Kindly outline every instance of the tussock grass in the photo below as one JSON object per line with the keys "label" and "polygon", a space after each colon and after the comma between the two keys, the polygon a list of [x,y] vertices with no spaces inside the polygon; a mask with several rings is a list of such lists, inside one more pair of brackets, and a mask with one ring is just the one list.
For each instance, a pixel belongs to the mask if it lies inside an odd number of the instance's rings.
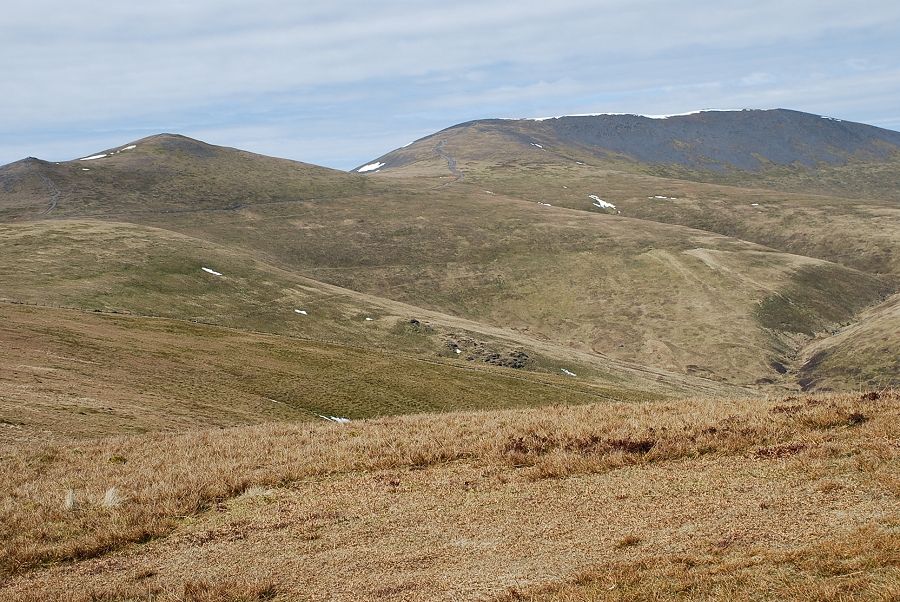
{"label": "tussock grass", "polygon": [[[520,468],[520,479],[537,480],[613,470],[622,466],[660,462],[716,454],[778,459],[811,454],[826,457],[847,454],[850,436],[858,465],[887,486],[900,488],[895,472],[900,423],[900,394],[894,390],[865,395],[853,394],[768,400],[693,400],[638,405],[619,403],[523,410],[398,417],[340,425],[273,424],[170,435],[159,434],[117,438],[71,446],[52,444],[11,446],[0,451],[0,481],[6,485],[0,504],[0,575],[10,576],[47,562],[84,559],[167,534],[184,519],[228,498],[313,477],[400,468],[423,468],[462,460],[486,468]],[[113,509],[87,503],[74,512],[66,512],[59,503],[60,492],[75,488],[82,499],[100,499],[112,485],[128,500]]]}
{"label": "tussock grass", "polygon": [[[247,582],[231,580],[189,580],[177,589],[163,587],[154,582],[150,573],[145,582],[114,586],[98,586],[87,591],[73,592],[58,598],[58,602],[262,602],[275,599],[278,590],[273,584],[262,582]],[[45,602],[47,598],[39,592],[32,595],[26,593],[18,597],[19,602]]]}
{"label": "tussock grass", "polygon": [[809,602],[825,600],[869,600],[885,602],[900,599],[900,536],[895,532],[873,528],[865,528],[803,548],[787,552],[758,548],[731,553],[713,552],[705,555],[652,557],[633,562],[621,562],[595,567],[579,573],[565,582],[523,590],[513,589],[495,602],[557,602],[618,601],[711,600],[787,600]]}
{"label": "tussock grass", "polygon": [[126,500],[119,492],[117,488],[111,487],[105,492],[101,501],[101,505],[105,508],[116,508],[122,505]]}
{"label": "tussock grass", "polygon": [[75,511],[78,507],[78,503],[76,494],[73,489],[69,489],[66,493],[63,503],[63,509],[67,511]]}

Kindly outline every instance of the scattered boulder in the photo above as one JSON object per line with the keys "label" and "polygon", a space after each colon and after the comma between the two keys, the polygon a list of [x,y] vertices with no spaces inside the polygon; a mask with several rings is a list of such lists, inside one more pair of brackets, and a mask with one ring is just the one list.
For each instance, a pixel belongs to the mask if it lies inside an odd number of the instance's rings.
{"label": "scattered boulder", "polygon": [[461,357],[464,351],[466,361],[478,361],[497,366],[518,369],[527,369],[533,360],[526,351],[518,349],[507,350],[492,348],[486,343],[467,336],[452,334],[445,339],[445,348]]}
{"label": "scattered boulder", "polygon": [[775,370],[778,374],[785,374],[788,372],[788,368],[780,362],[776,360],[772,360],[770,363],[771,368]]}

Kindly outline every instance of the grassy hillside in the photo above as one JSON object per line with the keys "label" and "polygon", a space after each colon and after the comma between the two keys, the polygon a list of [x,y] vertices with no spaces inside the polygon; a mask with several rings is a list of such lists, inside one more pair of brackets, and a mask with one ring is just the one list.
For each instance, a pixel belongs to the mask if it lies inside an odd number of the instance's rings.
{"label": "grassy hillside", "polygon": [[[481,600],[858,599],[900,598],[900,396],[895,392],[900,324],[900,208],[894,195],[866,198],[893,178],[887,151],[877,171],[871,149],[805,149],[829,163],[824,195],[785,192],[823,165],[761,168],[751,189],[725,169],[704,181],[696,164],[663,165],[529,136],[526,125],[456,127],[398,151],[397,161],[369,175],[349,174],[161,134],[86,159],[52,164],[32,159],[0,168],[0,498],[0,600],[91,602],[245,602],[267,600]],[[857,196],[840,192],[864,175],[873,179]]]}
{"label": "grassy hillside", "polygon": [[897,593],[900,498],[898,439],[900,400],[895,392],[777,399],[684,401],[653,404],[609,404],[393,418],[342,425],[268,425],[176,434],[151,434],[70,445],[33,443],[0,446],[2,479],[7,486],[1,494],[0,598],[13,600],[289,600],[462,599],[537,600],[717,598],[721,594],[762,599],[892,599]]}
{"label": "grassy hillside", "polygon": [[[612,153],[598,158],[578,149],[541,139],[541,149],[520,129],[534,122],[505,122],[488,126],[477,122],[469,126],[452,128],[384,156],[387,166],[369,177],[374,180],[407,176],[428,177],[491,192],[555,206],[588,211],[604,211],[593,206],[590,194],[614,204],[619,215],[687,226],[762,244],[783,251],[820,258],[874,273],[900,275],[900,168],[900,162],[889,158],[873,164],[858,161],[839,166],[823,166],[816,171],[781,167],[777,170],[705,177],[702,172],[637,163]],[[447,166],[447,156],[453,160],[458,175],[452,178]],[[881,185],[865,184],[862,180],[879,181]]]}
{"label": "grassy hillside", "polygon": [[[455,186],[430,193],[404,192],[399,186],[393,195],[260,207],[235,214],[210,214],[202,222],[177,216],[158,217],[150,222],[197,237],[217,240],[277,260],[279,265],[325,282],[500,327],[516,329],[550,341],[628,361],[740,383],[771,376],[770,362],[780,353],[755,318],[758,303],[792,284],[800,266],[830,264],[699,231],[608,215],[541,206]],[[879,279],[833,265],[835,275],[824,284],[840,288],[848,279],[863,284],[856,291],[870,303],[878,302],[891,286]]]}
{"label": "grassy hillside", "polygon": [[647,175],[640,175],[589,165],[571,164],[493,167],[486,165],[473,166],[466,176],[468,184],[492,192],[579,210],[597,211],[588,195],[596,195],[615,205],[619,215],[686,226],[742,239],[787,252],[819,258],[873,273],[900,275],[900,205],[897,201],[875,197],[864,199],[796,193],[778,192],[757,187],[749,188],[708,184]]}
{"label": "grassy hillside", "polygon": [[[0,225],[0,235],[6,252],[0,256],[0,276],[5,284],[0,299],[20,303],[74,308],[88,311],[171,318],[350,346],[374,353],[401,352],[430,360],[441,359],[454,364],[516,366],[521,371],[562,374],[563,368],[578,375],[572,378],[610,385],[624,390],[678,393],[723,390],[715,383],[638,366],[593,353],[586,353],[518,331],[499,328],[312,280],[259,260],[238,246],[223,246],[157,228],[92,220],[53,220]],[[195,346],[188,336],[182,343],[189,349]]]}
{"label": "grassy hillside", "polygon": [[864,386],[873,388],[894,387],[900,386],[900,353],[897,346],[897,334],[900,330],[900,295],[894,295],[883,303],[862,313],[856,321],[838,330],[830,336],[813,341],[801,354],[798,371],[801,385],[807,388],[828,388],[835,389]]}
{"label": "grassy hillside", "polygon": [[163,134],[90,155],[96,159],[51,163],[31,158],[0,168],[0,221],[46,217],[108,217],[123,213],[197,212],[220,209],[235,209],[247,204],[271,203],[342,196],[365,190],[365,178],[309,164],[263,156],[239,150],[211,145],[178,135]]}
{"label": "grassy hillside", "polygon": [[[65,236],[12,235],[6,274],[18,274],[22,265],[31,265],[16,295],[71,297],[78,307],[122,308],[140,313],[210,321],[236,327],[307,335],[318,339],[396,347],[408,332],[393,330],[410,307],[467,322],[466,331],[499,331],[514,343],[485,354],[538,350],[537,341],[556,348],[550,368],[560,372],[568,355],[594,354],[594,368],[626,362],[737,385],[786,380],[771,366],[788,362],[812,335],[847,320],[862,307],[879,302],[895,288],[889,277],[861,274],[857,270],[699,230],[635,219],[622,210],[596,209],[588,194],[608,195],[583,183],[559,189],[580,199],[569,208],[544,206],[490,189],[464,161],[457,161],[450,179],[367,177],[266,158],[167,135],[140,141],[132,148],[96,160],[32,166],[32,177],[52,179],[60,200],[44,219],[55,224],[63,215],[86,216],[150,226],[142,242],[114,243],[106,261],[117,265],[112,277],[91,284],[94,241],[82,234],[78,244]],[[887,221],[878,235],[840,240],[865,247],[862,263],[890,270],[895,260],[890,249],[897,233]],[[337,318],[368,315],[371,296],[405,305],[369,337]],[[35,195],[31,214],[22,208],[28,179],[21,175],[1,204],[13,224],[46,206],[45,197]],[[787,320],[764,320],[772,299],[802,298],[811,285],[818,300]],[[211,245],[240,259],[221,282],[198,272]],[[74,246],[75,281],[65,286],[40,282]],[[291,306],[319,302],[331,321],[297,321]],[[427,337],[433,351],[459,338],[474,339],[467,347],[480,350],[478,338],[445,327],[438,337]],[[330,308],[328,285],[364,295]],[[547,184],[540,172],[531,180],[515,168],[509,177],[538,191]],[[147,260],[117,259],[132,245],[151,250]],[[175,232],[173,250],[190,239],[201,251],[170,253],[168,232]],[[435,155],[448,166],[455,147],[448,140]],[[252,275],[263,263],[274,276],[258,281]],[[810,283],[809,271],[829,276],[820,284]],[[854,293],[849,304],[834,296],[848,289]],[[818,237],[802,247],[826,249]],[[785,228],[774,228],[790,240],[800,239]],[[280,279],[307,278],[291,288]],[[860,214],[846,222],[858,225]]]}
{"label": "grassy hillside", "polygon": [[[24,442],[43,439],[82,439],[152,431],[179,431],[273,421],[323,421],[322,415],[358,419],[373,416],[466,409],[580,403],[605,399],[653,400],[662,398],[666,385],[638,375],[617,383],[595,376],[586,365],[580,378],[569,378],[560,373],[513,370],[449,358],[425,357],[378,349],[331,344],[306,339],[249,332],[175,320],[0,304],[0,440]],[[636,384],[643,382],[651,390],[641,392]]]}
{"label": "grassy hillside", "polygon": [[378,173],[438,173],[442,167],[455,167],[456,175],[465,177],[465,166],[475,162],[504,166],[513,163],[594,165],[628,172],[701,182],[735,184],[744,187],[768,187],[783,191],[900,200],[900,132],[793,111],[779,110],[711,111],[657,120],[637,115],[603,115],[517,120],[487,119],[458,124],[377,158]]}

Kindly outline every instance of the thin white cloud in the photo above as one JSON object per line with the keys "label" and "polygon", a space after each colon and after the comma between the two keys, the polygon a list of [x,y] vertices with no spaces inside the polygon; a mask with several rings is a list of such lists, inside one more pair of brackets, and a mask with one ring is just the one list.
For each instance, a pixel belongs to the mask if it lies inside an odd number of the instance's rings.
{"label": "thin white cloud", "polygon": [[900,89],[888,66],[900,63],[898,44],[889,42],[900,28],[900,3],[880,0],[860,6],[831,0],[761,0],[751,3],[590,0],[425,3],[400,0],[294,2],[266,0],[250,4],[233,0],[158,1],[140,4],[88,0],[76,4],[39,0],[5,6],[0,28],[0,57],[5,86],[0,98],[0,130],[8,134],[0,162],[41,150],[26,146],[41,131],[88,142],[97,128],[137,131],[158,124],[219,133],[252,127],[280,149],[289,147],[282,125],[301,116],[318,134],[325,123],[338,125],[333,135],[346,141],[346,167],[372,157],[352,155],[378,132],[399,127],[400,139],[423,127],[405,118],[428,112],[428,122],[448,125],[461,118],[620,109],[664,113],[705,106],[730,104],[732,98],[778,99],[813,102],[796,108],[827,106],[874,118],[893,110],[889,101],[839,89],[860,72],[880,80],[895,99]]}

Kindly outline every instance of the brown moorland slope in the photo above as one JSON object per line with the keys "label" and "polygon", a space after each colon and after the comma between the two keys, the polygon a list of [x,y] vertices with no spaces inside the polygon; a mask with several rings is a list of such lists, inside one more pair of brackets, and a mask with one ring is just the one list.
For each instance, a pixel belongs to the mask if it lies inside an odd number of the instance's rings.
{"label": "brown moorland slope", "polygon": [[866,310],[857,320],[827,337],[823,337],[810,343],[801,353],[798,371],[801,385],[808,388],[825,387],[836,389],[863,385],[871,388],[900,387],[900,350],[897,339],[900,332],[900,295],[893,295],[884,302]]}
{"label": "brown moorland slope", "polygon": [[[739,385],[774,381],[792,384],[793,374],[782,378],[773,366],[787,364],[812,334],[846,322],[894,289],[890,278],[685,227],[566,208],[546,207],[457,184],[431,191],[423,181],[370,178],[326,170],[306,180],[307,167],[177,138],[155,137],[119,154],[84,163],[41,166],[61,172],[56,184],[63,199],[43,223],[48,230],[66,228],[59,216],[85,215],[152,226],[134,246],[108,256],[114,264],[134,264],[134,252],[168,230],[295,275],[491,326],[516,331],[582,352]],[[19,212],[5,228],[11,254],[6,255],[10,273],[20,273],[22,265],[34,265],[33,283],[43,291],[39,276],[51,271],[78,280],[83,275],[52,264],[72,249],[93,249],[91,242],[75,231],[42,238],[34,222],[19,221],[34,214]],[[95,300],[131,311],[143,311],[142,285]],[[241,326],[255,328],[269,310],[259,304],[247,306]],[[169,291],[175,306],[196,304],[192,298],[179,298],[177,288]],[[118,189],[140,175],[123,202]],[[236,193],[231,183],[257,171]],[[184,265],[163,265],[175,274],[161,274],[170,280]],[[284,168],[282,179],[262,176]],[[38,194],[33,208],[43,207],[46,199]],[[131,282],[141,275],[131,270],[127,275]]]}
{"label": "brown moorland slope", "polygon": [[[287,336],[251,332],[180,320],[0,304],[0,440],[23,441],[46,439],[75,440],[125,434],[221,427],[272,421],[323,421],[322,415],[355,419],[395,414],[614,400],[645,401],[669,398],[681,391],[703,390],[703,383],[677,379],[625,367],[614,377],[585,363],[571,366],[582,374],[571,378],[559,372],[515,370],[433,355],[429,356]],[[720,389],[709,385],[708,394]]]}
{"label": "brown moorland slope", "polygon": [[896,599],[900,566],[900,396],[891,390],[871,393],[773,399],[676,401],[648,404],[608,404],[392,418],[341,425],[275,424],[176,434],[149,434],[68,445],[55,443],[2,445],[2,481],[8,484],[0,504],[2,582],[0,600],[275,600],[644,599],[674,599],[688,595],[709,600],[726,593],[753,600],[808,599],[834,594],[847,599]]}
{"label": "brown moorland slope", "polygon": [[[707,172],[663,163],[649,164],[603,150],[601,138],[595,147],[575,146],[542,130],[542,122],[523,120],[491,120],[454,126],[379,158],[387,164],[376,172],[366,174],[372,180],[412,177],[488,190],[492,193],[585,211],[616,212],[620,215],[686,226],[751,241],[783,251],[820,258],[870,272],[900,274],[900,204],[900,157],[892,154],[868,161],[848,159],[846,164],[772,167],[758,171]],[[591,195],[596,195],[615,206],[615,210],[594,207]]]}
{"label": "brown moorland slope", "polygon": [[[530,378],[534,373],[561,376],[569,371],[568,381],[608,386],[631,398],[629,391],[683,395],[688,393],[739,392],[721,383],[632,364],[597,353],[580,351],[521,331],[497,327],[328,284],[267,263],[233,248],[155,228],[99,220],[51,220],[0,225],[0,236],[5,252],[0,255],[0,300],[44,307],[65,307],[94,313],[171,319],[248,331],[258,340],[261,332],[276,335],[277,347],[289,347],[288,337],[350,348],[347,355],[359,359],[400,353],[423,361],[440,362],[461,370],[493,365],[519,367],[505,371],[506,379]],[[204,352],[217,329],[194,326],[172,335],[172,353],[183,348],[186,358],[196,349]],[[133,349],[123,324],[135,324],[140,331],[141,319],[106,321],[107,344],[123,343],[122,358],[131,358]],[[61,313],[63,323],[73,328],[72,339],[86,336],[73,322],[78,319],[94,324],[90,315]],[[56,315],[49,311],[36,320],[51,328]],[[365,407],[352,410],[356,417],[374,415]]]}

